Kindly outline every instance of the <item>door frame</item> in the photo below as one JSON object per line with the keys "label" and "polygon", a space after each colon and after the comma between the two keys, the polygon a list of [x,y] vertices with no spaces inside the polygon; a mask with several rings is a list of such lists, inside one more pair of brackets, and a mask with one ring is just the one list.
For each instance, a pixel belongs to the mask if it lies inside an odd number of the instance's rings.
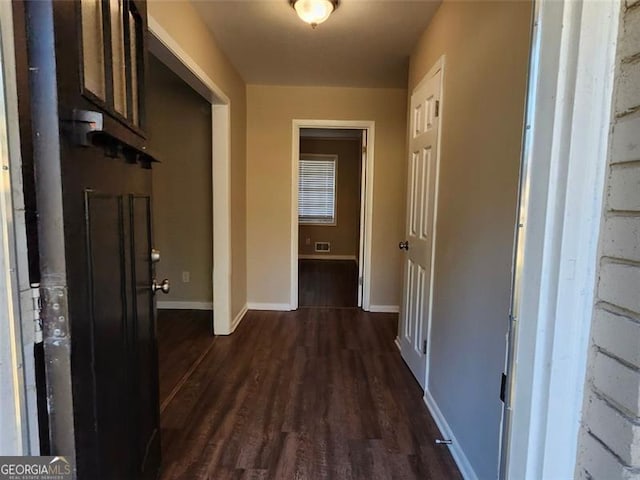
{"label": "door frame", "polygon": [[230,335],[237,325],[233,324],[231,301],[231,189],[230,154],[231,132],[230,123],[231,101],[224,92],[185,51],[171,35],[152,16],[148,14],[149,42],[149,51],[211,104],[212,136],[212,194],[213,264],[212,287],[214,332],[218,335]]}
{"label": "door frame", "polygon": [[[504,428],[501,445],[500,478],[530,480],[541,478],[574,478],[585,386],[589,338],[595,296],[598,246],[602,214],[615,67],[620,1],[600,2],[561,0],[554,2],[535,0],[527,106],[524,134],[514,267],[507,392],[503,418]],[[579,205],[580,215],[574,213]]]}
{"label": "door frame", "polygon": [[298,189],[300,150],[300,130],[305,128],[340,129],[366,130],[367,140],[366,153],[362,161],[360,219],[359,260],[358,264],[359,272],[358,278],[362,278],[362,289],[361,308],[366,311],[370,311],[371,273],[371,246],[373,215],[372,208],[373,202],[374,156],[375,134],[375,121],[341,120],[312,120],[292,119],[292,163],[291,202],[291,261],[290,310],[296,310],[298,306],[298,254],[299,246],[298,199],[299,193]]}
{"label": "door frame", "polygon": [[1,63],[0,78],[0,157],[3,161],[0,177],[1,192],[0,199],[0,378],[7,380],[0,383],[0,411],[13,413],[0,416],[0,450],[5,455],[39,455],[40,451],[34,351],[35,343],[43,339],[37,339],[33,313],[34,307],[33,292],[38,292],[38,288],[32,289],[29,280],[28,254],[22,173],[22,163],[20,139],[14,33],[12,3],[0,2]]}

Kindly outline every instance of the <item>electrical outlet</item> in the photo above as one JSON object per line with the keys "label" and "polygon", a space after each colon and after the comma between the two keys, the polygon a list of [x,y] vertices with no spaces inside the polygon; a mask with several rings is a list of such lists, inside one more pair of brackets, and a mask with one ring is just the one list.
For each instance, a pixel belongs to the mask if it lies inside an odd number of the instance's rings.
{"label": "electrical outlet", "polygon": [[190,272],[188,271],[183,271],[182,274],[182,282],[185,283],[189,283],[190,281]]}
{"label": "electrical outlet", "polygon": [[310,245],[311,243],[311,238],[307,237],[306,240],[306,245]]}

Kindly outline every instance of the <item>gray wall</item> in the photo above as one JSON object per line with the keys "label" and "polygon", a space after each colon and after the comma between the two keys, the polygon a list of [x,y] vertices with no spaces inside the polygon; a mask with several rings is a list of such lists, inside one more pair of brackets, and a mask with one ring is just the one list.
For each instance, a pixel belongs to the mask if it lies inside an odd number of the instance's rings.
{"label": "gray wall", "polygon": [[585,390],[585,396],[577,466],[577,476],[584,479],[603,480],[640,477],[640,1],[623,1],[614,102],[613,128],[610,141],[609,172],[601,233],[598,282],[591,335],[591,348]]}
{"label": "gray wall", "polygon": [[[197,94],[178,77],[154,57],[150,55],[147,106],[149,141],[150,147],[163,162],[153,166],[153,214],[155,247],[161,250],[162,261],[157,265],[157,278],[170,278],[172,286],[170,295],[159,296],[158,301],[212,302],[212,176],[211,172],[212,140],[211,108],[209,103]],[[185,283],[181,280],[184,271],[190,272],[190,283]]]}
{"label": "gray wall", "polygon": [[[334,154],[338,156],[337,187],[337,221],[335,226],[315,225],[299,225],[299,255],[324,255],[314,251],[315,242],[327,241],[331,243],[331,250],[327,255],[342,255],[358,257],[359,249],[360,204],[360,177],[362,157],[361,152],[361,139],[320,139],[300,138],[300,152],[312,154]],[[309,238],[309,245],[305,242]]]}
{"label": "gray wall", "polygon": [[442,3],[429,26],[419,41],[411,58],[409,78],[410,92],[441,55],[445,55],[441,148],[430,368],[427,388],[456,438],[458,447],[464,454],[480,479],[496,479],[497,475],[502,403],[499,398],[500,383],[504,365],[509,306],[512,253],[526,86],[531,10],[531,2],[453,1]]}

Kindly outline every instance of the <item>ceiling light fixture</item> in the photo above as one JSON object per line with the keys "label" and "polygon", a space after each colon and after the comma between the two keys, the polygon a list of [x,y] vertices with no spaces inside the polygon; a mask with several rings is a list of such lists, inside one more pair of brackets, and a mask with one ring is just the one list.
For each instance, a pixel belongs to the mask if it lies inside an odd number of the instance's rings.
{"label": "ceiling light fixture", "polygon": [[339,0],[290,0],[290,4],[295,10],[299,17],[305,22],[310,24],[314,28],[328,19],[331,14],[338,6]]}

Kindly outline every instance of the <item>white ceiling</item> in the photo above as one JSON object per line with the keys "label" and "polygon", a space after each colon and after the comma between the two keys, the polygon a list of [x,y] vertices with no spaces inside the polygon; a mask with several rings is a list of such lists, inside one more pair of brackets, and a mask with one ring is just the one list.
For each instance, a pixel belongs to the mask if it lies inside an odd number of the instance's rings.
{"label": "white ceiling", "polygon": [[417,40],[428,24],[441,0],[342,0],[338,8],[326,22],[313,29],[299,19],[287,0],[191,0],[217,39],[219,44],[248,84],[307,85],[373,87],[406,87],[408,58]]}

